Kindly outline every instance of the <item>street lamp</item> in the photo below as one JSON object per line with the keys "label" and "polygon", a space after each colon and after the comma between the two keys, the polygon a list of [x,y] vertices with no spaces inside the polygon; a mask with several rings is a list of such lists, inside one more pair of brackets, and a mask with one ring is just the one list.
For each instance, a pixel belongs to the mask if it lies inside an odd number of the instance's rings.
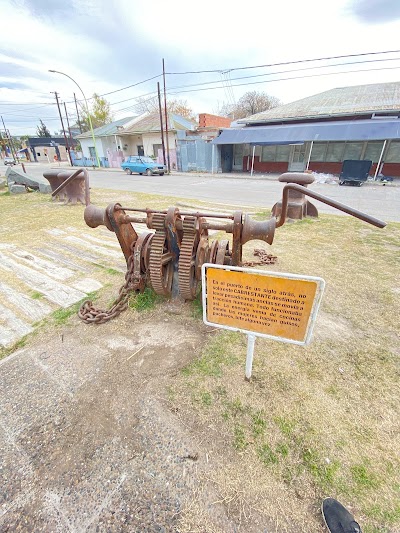
{"label": "street lamp", "polygon": [[87,100],[84,93],[82,89],[76,81],[70,76],[69,75],[59,71],[53,70],[49,70],[49,72],[53,73],[57,73],[65,76],[75,83],[81,92],[85,101],[86,109],[88,118],[94,146],[95,153],[98,167],[100,168],[100,162],[97,150],[95,137],[94,133],[91,119],[88,105]]}

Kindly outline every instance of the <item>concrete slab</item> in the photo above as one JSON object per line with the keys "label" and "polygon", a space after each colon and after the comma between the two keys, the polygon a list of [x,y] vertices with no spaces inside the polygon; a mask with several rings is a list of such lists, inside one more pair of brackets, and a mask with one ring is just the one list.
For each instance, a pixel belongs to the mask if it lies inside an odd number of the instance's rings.
{"label": "concrete slab", "polygon": [[19,309],[20,312],[34,322],[42,319],[52,311],[51,307],[40,301],[31,298],[25,294],[16,290],[7,284],[0,281],[0,291],[6,298],[8,302],[9,302]]}
{"label": "concrete slab", "polygon": [[51,193],[51,187],[47,180],[40,176],[34,177],[19,171],[10,167],[8,167],[5,175],[9,184],[12,182],[17,183],[15,184],[25,185],[33,189],[38,190],[42,193]]}
{"label": "concrete slab", "polygon": [[90,271],[90,269],[83,265],[71,260],[63,255],[47,248],[37,248],[37,252],[38,251],[44,256],[57,261],[58,263],[62,263],[66,265],[70,268],[76,271],[80,271],[86,273]]}
{"label": "concrete slab", "polygon": [[[81,246],[87,250],[99,253],[100,255],[114,258],[118,258],[118,252],[109,249],[98,245],[92,244],[78,237],[72,236],[63,237],[65,241]],[[123,256],[122,252],[121,250],[120,255]]]}
{"label": "concrete slab", "polygon": [[0,304],[0,346],[6,347],[10,346],[14,343],[19,339],[33,331],[33,328],[27,323],[16,316],[12,311]]}
{"label": "concrete slab", "polygon": [[63,381],[59,381],[57,377],[39,366],[31,356],[28,349],[18,351],[18,356],[13,358],[5,364],[3,363],[0,368],[1,373],[0,390],[0,421],[3,426],[8,437],[16,439],[34,427],[39,433],[43,432],[49,420],[57,420],[64,406],[64,402],[70,400],[72,395]]}
{"label": "concrete slab", "polygon": [[55,279],[60,280],[64,280],[68,279],[74,275],[73,271],[67,268],[58,266],[54,261],[50,261],[39,257],[33,253],[18,249],[12,250],[12,255],[20,259],[25,263],[30,265],[39,270],[44,272]]}
{"label": "concrete slab", "polygon": [[0,252],[0,268],[11,272],[30,287],[44,295],[51,301],[65,308],[83,299],[87,294],[76,289],[60,283],[56,281],[44,274],[19,263],[8,257],[3,253]]}
{"label": "concrete slab", "polygon": [[96,280],[89,278],[84,278],[72,284],[73,287],[86,293],[90,293],[98,290],[102,288],[103,287],[102,283],[101,283]]}

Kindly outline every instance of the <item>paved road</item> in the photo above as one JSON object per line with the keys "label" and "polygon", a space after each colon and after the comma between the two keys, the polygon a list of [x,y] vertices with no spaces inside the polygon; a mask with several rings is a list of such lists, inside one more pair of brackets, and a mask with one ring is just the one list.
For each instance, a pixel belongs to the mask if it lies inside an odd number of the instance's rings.
{"label": "paved road", "polygon": [[[182,198],[216,202],[224,204],[236,205],[241,207],[256,206],[270,208],[281,196],[282,184],[271,178],[262,179],[258,177],[254,179],[235,177],[214,177],[210,175],[194,174],[144,177],[137,175],[128,176],[118,171],[96,171],[90,171],[90,183],[93,188],[98,188],[139,192],[177,196]],[[400,221],[400,187],[392,186],[373,185],[369,184],[362,187],[340,187],[336,185],[320,184],[312,184],[313,190],[376,217],[391,221]],[[38,164],[31,164],[27,166],[27,171],[33,175],[40,175],[49,166]],[[314,202],[321,213],[339,213],[336,210],[319,202]],[[0,165],[0,175],[5,173],[3,169]]]}

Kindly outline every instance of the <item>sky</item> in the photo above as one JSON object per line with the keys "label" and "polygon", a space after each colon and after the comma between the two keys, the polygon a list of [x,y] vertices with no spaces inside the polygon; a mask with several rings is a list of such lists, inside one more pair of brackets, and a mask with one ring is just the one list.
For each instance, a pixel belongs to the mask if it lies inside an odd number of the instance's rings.
{"label": "sky", "polygon": [[[137,114],[134,107],[138,97],[149,98],[157,91],[157,81],[162,82],[162,57],[165,61],[167,91],[169,98],[185,100],[195,113],[203,112],[216,114],[223,104],[236,102],[246,91],[262,91],[277,97],[285,103],[337,87],[381,82],[400,81],[400,0],[284,0],[278,1],[254,0],[250,3],[228,0],[77,0],[0,0],[0,114],[12,135],[35,134],[39,119],[43,120],[52,133],[61,128],[53,92],[58,91],[62,102],[66,103],[71,122],[75,122],[76,116],[73,93],[82,100],[82,94],[77,86],[65,76],[47,72],[50,68],[65,73],[75,79],[89,99],[94,93],[105,94],[117,119]],[[319,58],[384,51],[395,51],[391,53],[281,65],[276,64]],[[259,68],[242,68],[267,64]]]}

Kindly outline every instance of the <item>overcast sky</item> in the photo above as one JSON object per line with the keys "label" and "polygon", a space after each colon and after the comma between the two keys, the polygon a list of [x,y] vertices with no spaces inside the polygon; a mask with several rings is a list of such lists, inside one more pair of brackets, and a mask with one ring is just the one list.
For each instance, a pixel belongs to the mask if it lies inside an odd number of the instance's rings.
{"label": "overcast sky", "polygon": [[[163,56],[167,73],[205,70],[217,70],[209,73],[167,75],[167,88],[172,97],[185,100],[195,112],[216,112],[223,103],[238,99],[246,90],[264,91],[279,98],[285,103],[336,87],[381,82],[400,81],[400,52],[376,56],[243,70],[229,70],[235,68],[333,56],[400,49],[400,0],[293,0],[240,2],[231,0],[97,0],[0,0],[0,112],[12,134],[34,134],[40,117],[52,132],[61,128],[51,91],[58,91],[63,101],[70,102],[75,91],[80,99],[79,89],[69,80],[59,75],[48,73],[48,68],[62,71],[76,79],[88,97],[95,93],[104,94],[161,74]],[[135,97],[156,91],[157,78],[137,86],[108,95],[116,119],[134,114]],[[346,65],[336,64],[385,58],[385,61]],[[73,122],[75,117],[74,105],[67,103]],[[367,73],[350,71],[373,69]]]}

